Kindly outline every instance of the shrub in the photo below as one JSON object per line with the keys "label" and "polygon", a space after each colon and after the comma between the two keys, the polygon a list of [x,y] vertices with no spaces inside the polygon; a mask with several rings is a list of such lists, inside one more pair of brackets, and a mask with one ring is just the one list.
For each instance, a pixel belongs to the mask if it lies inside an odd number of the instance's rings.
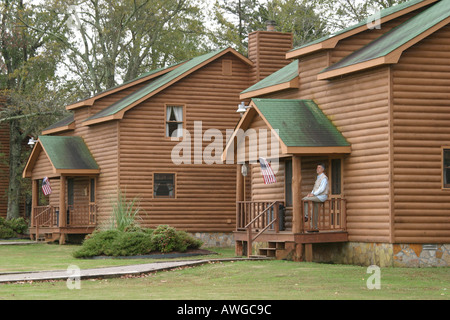
{"label": "shrub", "polygon": [[19,218],[7,220],[3,218],[0,217],[0,239],[4,239],[16,237],[19,234],[23,234],[27,231],[28,227],[28,222],[23,218]]}
{"label": "shrub", "polygon": [[187,233],[183,231],[176,231],[176,229],[167,225],[160,225],[153,233],[153,239],[156,249],[163,253],[174,251],[184,252],[188,249],[195,249],[201,247],[202,243],[201,241],[194,238]]}
{"label": "shrub", "polygon": [[92,234],[87,236],[83,243],[82,247],[78,250],[73,253],[74,258],[84,258],[103,255],[111,246],[115,239],[119,236],[120,232],[117,230],[112,230],[100,231],[96,230]]}
{"label": "shrub", "polygon": [[131,200],[127,200],[126,194],[119,190],[118,191],[117,198],[115,202],[112,203],[111,229],[116,229],[120,231],[126,231],[129,229],[134,229],[139,228],[139,224],[137,221],[142,210],[140,206],[139,198],[136,197]]}
{"label": "shrub", "polygon": [[144,255],[154,251],[158,251],[165,253],[176,251],[183,252],[190,248],[200,248],[203,243],[183,231],[177,231],[173,228],[163,224],[154,230],[141,228],[128,232],[116,230],[96,231],[85,239],[81,248],[73,253],[74,258],[85,258],[104,255],[107,256],[129,256]]}

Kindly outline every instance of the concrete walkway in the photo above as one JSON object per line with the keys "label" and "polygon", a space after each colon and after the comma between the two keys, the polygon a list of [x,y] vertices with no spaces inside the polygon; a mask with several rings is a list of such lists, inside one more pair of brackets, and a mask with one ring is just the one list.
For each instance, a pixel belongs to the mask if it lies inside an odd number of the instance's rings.
{"label": "concrete walkway", "polygon": [[76,272],[72,269],[65,270],[43,271],[39,272],[11,273],[0,273],[0,283],[33,281],[56,280],[65,280],[71,277],[78,277],[81,279],[119,277],[125,275],[137,275],[151,272],[167,270],[173,269],[179,267],[184,267],[195,266],[205,264],[210,262],[210,260],[193,260],[189,261],[157,262],[156,263],[142,264],[125,266],[109,267],[90,269],[82,269]]}

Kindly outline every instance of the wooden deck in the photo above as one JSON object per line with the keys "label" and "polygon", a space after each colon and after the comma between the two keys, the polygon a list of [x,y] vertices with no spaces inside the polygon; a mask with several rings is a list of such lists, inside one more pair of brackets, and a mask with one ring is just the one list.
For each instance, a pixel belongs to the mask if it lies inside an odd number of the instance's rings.
{"label": "wooden deck", "polygon": [[65,240],[65,235],[70,234],[90,234],[96,229],[96,218],[97,208],[95,204],[89,204],[91,205],[77,206],[72,205],[68,206],[67,211],[65,215],[65,219],[60,219],[59,207],[51,206],[40,206],[33,208],[32,217],[32,224],[29,230],[31,240],[38,240],[43,236],[46,241],[54,241],[58,240],[63,244]]}
{"label": "wooden deck", "polygon": [[[295,232],[285,228],[283,214],[283,201],[267,201],[263,202],[237,201],[237,227],[234,233],[236,244],[236,255],[253,256],[253,246],[254,242],[267,243],[269,247],[259,248],[260,254],[283,259],[290,255],[296,260],[303,260],[312,261],[312,244],[323,243],[348,242],[348,236],[346,225],[346,200],[341,198],[331,198],[323,203],[315,204],[310,201],[301,201],[301,206],[309,211],[303,210],[301,216],[295,219],[298,224],[296,228],[300,232]],[[316,217],[312,214],[315,209]]]}

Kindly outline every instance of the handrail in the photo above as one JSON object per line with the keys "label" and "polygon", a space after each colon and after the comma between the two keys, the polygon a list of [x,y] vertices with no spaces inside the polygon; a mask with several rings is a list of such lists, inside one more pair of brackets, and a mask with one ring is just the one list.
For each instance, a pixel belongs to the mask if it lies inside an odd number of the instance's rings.
{"label": "handrail", "polygon": [[[249,258],[252,254],[252,243],[264,232],[275,223],[278,221],[279,209],[279,204],[282,201],[274,201],[269,204],[266,208],[250,221],[245,227],[247,231],[247,255]],[[272,221],[271,221],[258,232],[254,238],[253,235],[252,224],[259,219],[272,208],[274,209],[274,217]],[[279,228],[278,224],[275,224],[275,232],[277,233],[279,232]]]}
{"label": "handrail", "polygon": [[252,220],[252,221],[247,224],[244,228],[247,228],[263,215],[265,213],[270,209],[271,209],[274,204],[278,202],[279,201],[275,201],[273,202],[263,211]]}
{"label": "handrail", "polygon": [[[49,213],[47,212],[53,210],[53,206],[48,205],[47,208],[38,214],[34,216],[34,222],[36,230],[36,239],[35,237],[36,242],[38,242],[39,236],[39,227],[40,225],[38,221],[38,218],[43,215]],[[50,217],[46,222],[41,224],[42,225],[43,225],[48,222],[50,222],[53,218],[51,214]]]}

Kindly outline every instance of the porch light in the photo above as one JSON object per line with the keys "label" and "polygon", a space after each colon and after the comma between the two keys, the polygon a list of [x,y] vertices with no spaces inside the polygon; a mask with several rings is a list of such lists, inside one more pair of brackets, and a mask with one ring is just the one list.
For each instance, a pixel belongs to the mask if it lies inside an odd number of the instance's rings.
{"label": "porch light", "polygon": [[246,111],[249,107],[250,106],[246,106],[245,103],[246,102],[240,102],[242,103],[238,105],[238,108],[236,112],[241,113],[241,115],[246,112]]}
{"label": "porch light", "polygon": [[245,163],[244,163],[241,168],[241,173],[245,178],[248,174],[248,165]]}
{"label": "porch light", "polygon": [[35,140],[33,137],[29,139],[28,144],[30,147],[31,148],[33,148],[35,144],[38,140]]}

